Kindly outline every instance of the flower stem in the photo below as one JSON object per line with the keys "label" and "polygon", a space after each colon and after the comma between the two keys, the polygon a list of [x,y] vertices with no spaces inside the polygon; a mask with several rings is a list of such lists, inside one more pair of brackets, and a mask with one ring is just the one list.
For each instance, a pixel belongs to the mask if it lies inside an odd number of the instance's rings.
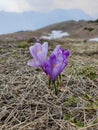
{"label": "flower stem", "polygon": [[54,89],[56,96],[58,93],[58,84],[57,86],[56,82],[54,82]]}
{"label": "flower stem", "polygon": [[62,75],[60,73],[59,78],[59,83],[62,84],[62,80],[60,79],[62,79]]}
{"label": "flower stem", "polygon": [[48,81],[49,88],[50,88],[52,81],[50,77],[49,79],[49,83]]}

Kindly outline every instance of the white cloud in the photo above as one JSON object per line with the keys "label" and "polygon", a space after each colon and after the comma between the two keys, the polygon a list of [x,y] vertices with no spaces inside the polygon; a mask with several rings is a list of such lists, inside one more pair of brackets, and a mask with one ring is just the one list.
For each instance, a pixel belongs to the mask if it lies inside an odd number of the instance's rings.
{"label": "white cloud", "polygon": [[15,12],[21,12],[29,10],[30,5],[29,4],[27,1],[28,0],[0,0],[0,10],[2,11]]}
{"label": "white cloud", "polygon": [[0,0],[0,10],[13,12],[17,12],[32,11],[32,10],[34,11],[38,11],[47,12],[58,8],[67,9],[75,9],[73,8],[77,9],[76,8],[80,9],[84,11],[88,14],[94,17],[98,15],[98,0]]}

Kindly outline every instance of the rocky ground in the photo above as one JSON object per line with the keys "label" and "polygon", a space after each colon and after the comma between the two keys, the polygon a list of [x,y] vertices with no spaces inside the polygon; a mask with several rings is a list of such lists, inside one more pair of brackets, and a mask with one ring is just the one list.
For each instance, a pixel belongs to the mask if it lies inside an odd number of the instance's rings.
{"label": "rocky ground", "polygon": [[[0,41],[0,130],[98,130],[98,42],[89,42],[85,40],[63,39],[58,39],[60,40],[49,41],[49,52],[51,52],[57,44],[61,44],[62,47],[71,51],[71,55],[69,60],[69,64],[62,74],[62,82],[59,88],[59,92],[57,96],[54,94],[53,85],[50,89],[48,86],[48,79],[45,74],[42,70],[33,68],[26,65],[29,59],[30,59],[29,46],[35,44],[32,42],[25,41],[20,41],[16,40],[8,42],[5,40],[4,42]],[[42,43],[45,40],[41,40]]]}

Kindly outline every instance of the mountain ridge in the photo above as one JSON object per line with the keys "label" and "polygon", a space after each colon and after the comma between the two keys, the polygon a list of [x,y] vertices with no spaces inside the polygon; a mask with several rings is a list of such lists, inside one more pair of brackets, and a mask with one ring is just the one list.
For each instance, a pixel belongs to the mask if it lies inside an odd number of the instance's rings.
{"label": "mountain ridge", "polygon": [[0,41],[4,41],[5,40],[9,41],[24,40],[32,39],[34,37],[42,38],[43,36],[47,36],[54,30],[59,31],[66,32],[70,35],[68,36],[63,37],[63,39],[69,38],[76,39],[85,39],[87,40],[91,38],[97,38],[98,36],[98,20],[92,21],[83,21],[85,20],[76,21],[70,20],[72,21],[67,21],[59,23],[58,23],[51,25],[45,27],[37,30],[35,31],[19,31],[11,34],[1,35],[0,36]]}

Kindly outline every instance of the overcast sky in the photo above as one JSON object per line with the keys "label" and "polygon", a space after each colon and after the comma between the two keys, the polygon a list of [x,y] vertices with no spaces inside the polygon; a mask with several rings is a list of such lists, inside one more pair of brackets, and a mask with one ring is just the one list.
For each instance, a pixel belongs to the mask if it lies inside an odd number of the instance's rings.
{"label": "overcast sky", "polygon": [[93,17],[97,17],[98,15],[98,0],[0,0],[0,11],[16,12],[32,11],[48,12],[52,10],[54,10],[58,8],[63,9],[80,9],[82,10]]}

